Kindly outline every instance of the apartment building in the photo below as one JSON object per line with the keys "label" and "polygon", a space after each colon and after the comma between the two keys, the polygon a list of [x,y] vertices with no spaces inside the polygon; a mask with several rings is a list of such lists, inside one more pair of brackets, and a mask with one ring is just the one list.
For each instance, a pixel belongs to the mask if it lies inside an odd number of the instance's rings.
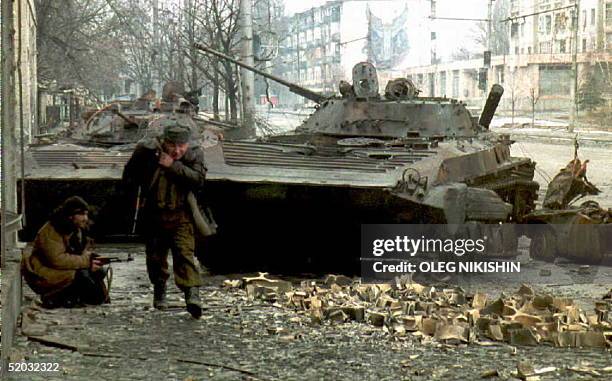
{"label": "apartment building", "polygon": [[[510,109],[513,102],[516,109],[530,109],[533,98],[538,98],[537,109],[542,110],[567,110],[574,100],[574,78],[578,79],[579,86],[595,71],[602,82],[607,97],[612,99],[612,0],[511,0],[511,11],[507,21],[510,40],[510,53],[506,55],[492,57],[490,67],[485,67],[483,59],[445,63],[409,68],[404,72],[417,83],[425,95],[458,97],[477,107],[482,106],[486,92],[478,86],[484,75],[488,84],[500,82],[506,89],[506,94],[502,100],[501,109]],[[577,74],[573,68],[574,52],[577,65]]]}

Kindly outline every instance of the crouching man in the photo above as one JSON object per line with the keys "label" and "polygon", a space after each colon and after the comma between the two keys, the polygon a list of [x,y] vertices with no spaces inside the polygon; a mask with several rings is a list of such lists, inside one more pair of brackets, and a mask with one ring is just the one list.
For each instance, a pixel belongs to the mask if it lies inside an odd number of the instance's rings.
{"label": "crouching man", "polygon": [[149,278],[154,287],[153,307],[161,310],[167,308],[166,293],[166,282],[169,277],[168,258],[168,251],[172,251],[174,279],[176,284],[184,293],[187,311],[195,318],[200,318],[202,311],[199,289],[201,284],[200,271],[194,256],[195,245],[194,224],[187,198],[190,192],[197,192],[204,185],[206,170],[203,151],[200,147],[190,144],[191,132],[189,126],[173,120],[167,120],[165,124],[163,136],[140,142],[124,169],[123,182],[127,193],[134,195],[139,194],[141,214],[138,219],[140,230],[146,238],[146,263]]}
{"label": "crouching man", "polygon": [[109,302],[108,294],[104,281],[106,271],[99,260],[94,259],[89,246],[90,241],[86,235],[89,222],[88,216],[89,206],[83,199],[76,195],[67,199],[54,212],[50,219],[39,231],[35,239],[31,253],[23,256],[21,264],[22,275],[31,289],[39,295],[45,308],[70,307],[86,304],[96,305]]}

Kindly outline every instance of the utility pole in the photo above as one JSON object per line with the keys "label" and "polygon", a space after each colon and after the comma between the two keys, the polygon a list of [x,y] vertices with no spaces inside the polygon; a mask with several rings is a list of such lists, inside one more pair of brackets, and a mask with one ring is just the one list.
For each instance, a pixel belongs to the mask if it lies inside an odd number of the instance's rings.
{"label": "utility pole", "polygon": [[[254,100],[255,96],[254,91],[254,73],[241,67],[240,72],[243,110],[242,121],[242,129],[247,137],[254,137],[255,133],[254,112],[255,114]],[[241,56],[241,61],[247,65],[254,66],[253,40],[252,9],[253,7],[252,0],[240,0],[240,21],[242,33]]]}
{"label": "utility pole", "polygon": [[492,52],[492,14],[493,0],[489,0],[488,9],[488,16],[487,27],[488,25],[487,34],[487,48],[489,52]]}
{"label": "utility pole", "polygon": [[577,59],[579,43],[578,42],[578,35],[580,15],[580,0],[576,0],[574,18],[574,28],[573,32],[574,46],[572,58],[573,84],[573,98],[571,104],[571,118],[570,123],[568,126],[568,131],[573,132],[575,127],[577,127],[578,119],[578,83],[578,63]]}

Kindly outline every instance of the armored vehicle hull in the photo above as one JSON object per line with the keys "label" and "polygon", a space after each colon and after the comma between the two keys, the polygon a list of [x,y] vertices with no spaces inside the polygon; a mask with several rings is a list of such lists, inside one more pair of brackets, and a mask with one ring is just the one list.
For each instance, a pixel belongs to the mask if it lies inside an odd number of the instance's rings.
{"label": "armored vehicle hull", "polygon": [[[444,98],[421,98],[413,84],[407,79],[391,80],[381,98],[375,67],[368,63],[360,63],[353,69],[353,86],[345,82],[340,85],[341,97],[327,98],[279,79],[271,77],[318,104],[315,113],[291,134],[250,141],[222,141],[213,131],[203,130],[194,143],[203,146],[208,169],[206,194],[220,228],[214,238],[206,240],[204,251],[208,260],[237,264],[227,256],[234,255],[243,263],[272,266],[283,262],[329,260],[333,258],[344,269],[348,264],[340,258],[359,259],[360,225],[367,223],[483,223],[520,222],[534,207],[538,186],[533,180],[535,164],[530,159],[510,157],[510,138],[489,132],[488,127],[503,91],[500,86],[494,85],[480,120],[473,118],[461,102]],[[134,145],[119,145],[104,150],[65,145],[36,146],[30,149],[25,187],[27,224],[25,234],[31,237],[55,205],[67,196],[78,194],[100,207],[94,231],[101,237],[132,233],[135,200],[124,200],[118,187],[122,171]],[[202,49],[238,64],[245,65],[206,48]]]}

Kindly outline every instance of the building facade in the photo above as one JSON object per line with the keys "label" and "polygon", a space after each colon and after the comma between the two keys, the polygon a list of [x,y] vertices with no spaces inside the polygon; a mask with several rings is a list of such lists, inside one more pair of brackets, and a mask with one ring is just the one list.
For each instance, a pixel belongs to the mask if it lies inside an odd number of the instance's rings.
{"label": "building facade", "polygon": [[[410,28],[408,2],[386,1],[367,2],[369,1],[327,1],[323,6],[315,7],[287,18],[287,34],[280,42],[279,55],[274,73],[287,80],[324,94],[336,94],[339,81],[344,80],[351,81],[353,65],[363,61],[371,61],[381,70],[394,70],[401,66],[409,58],[410,48],[408,35]],[[286,105],[305,103],[303,99],[277,87],[280,103]],[[363,26],[356,29],[356,25]]]}

